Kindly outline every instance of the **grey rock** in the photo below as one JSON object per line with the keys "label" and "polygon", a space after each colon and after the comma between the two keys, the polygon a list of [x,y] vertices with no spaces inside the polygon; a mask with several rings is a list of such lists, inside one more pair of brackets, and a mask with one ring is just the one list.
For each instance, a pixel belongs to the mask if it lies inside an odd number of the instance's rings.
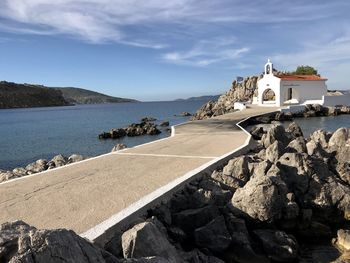
{"label": "grey rock", "polygon": [[166,259],[161,257],[144,257],[140,258],[136,258],[138,259],[133,258],[129,259],[123,259],[119,262],[124,263],[169,263],[169,260]]}
{"label": "grey rock", "polygon": [[28,174],[31,174],[41,172],[47,170],[48,166],[47,165],[47,161],[43,159],[40,159],[32,163],[27,165],[25,168],[26,169]]}
{"label": "grey rock", "polygon": [[271,145],[267,147],[265,152],[266,156],[266,160],[267,160],[273,163],[277,161],[284,152],[284,147],[281,142],[278,141],[274,141]]}
{"label": "grey rock", "polygon": [[312,168],[309,158],[306,154],[298,153],[286,153],[279,158],[279,164],[278,168],[279,168],[282,179],[286,182],[289,187],[289,189],[298,195],[306,193],[309,187],[309,182],[310,178],[314,171]]}
{"label": "grey rock", "polygon": [[223,168],[223,175],[226,176],[232,177],[234,182],[233,186],[236,187],[240,187],[244,186],[247,181],[248,181],[250,176],[249,172],[248,163],[248,157],[246,156],[241,156],[230,160],[227,165]]}
{"label": "grey rock", "polygon": [[17,167],[13,169],[12,172],[16,177],[21,177],[27,175],[27,170],[25,168],[21,167]]}
{"label": "grey rock", "polygon": [[231,201],[233,208],[237,208],[247,214],[251,217],[258,220],[271,222],[282,217],[282,211],[286,205],[287,199],[286,201],[287,188],[284,182],[277,176],[253,176],[244,187],[236,190]]}
{"label": "grey rock", "polygon": [[267,131],[267,133],[263,135],[261,141],[264,147],[266,148],[268,147],[276,141],[276,140],[280,142],[284,147],[287,146],[290,141],[290,140],[287,135],[283,126],[281,125],[277,125],[272,127]]}
{"label": "grey rock", "polygon": [[117,144],[112,148],[111,152],[114,152],[122,150],[128,147],[126,145],[122,143],[119,143]]}
{"label": "grey rock", "polygon": [[72,163],[79,162],[86,159],[84,156],[77,154],[71,154],[73,155],[69,156],[68,161],[68,163]]}
{"label": "grey rock", "polygon": [[17,221],[9,223],[5,223],[0,226],[0,262],[4,262],[15,263],[19,262],[24,263],[57,263],[61,262],[74,263],[88,263],[92,262],[101,263],[115,263],[119,262],[117,259],[107,252],[95,246],[91,243],[75,234],[73,231],[63,229],[51,230],[38,230],[21,221]]}
{"label": "grey rock", "polygon": [[109,132],[110,134],[110,136],[109,137],[113,139],[118,139],[123,137],[126,136],[127,133],[126,133],[125,129],[121,128],[116,128],[118,129],[113,129]]}
{"label": "grey rock", "polygon": [[174,225],[178,226],[184,230],[185,232],[189,232],[194,230],[195,229],[205,225],[211,221],[219,215],[219,211],[218,210],[215,206],[209,205],[204,207],[195,209],[190,209],[186,210],[173,214],[172,219]]}
{"label": "grey rock", "polygon": [[163,127],[168,127],[169,125],[169,121],[164,121],[160,123],[160,126]]}
{"label": "grey rock", "polygon": [[177,252],[175,248],[170,243],[165,235],[157,226],[153,221],[147,221],[136,225],[122,234],[122,242],[123,254],[125,258],[135,258],[150,257],[154,256],[163,258],[171,262],[180,262],[180,257]]}
{"label": "grey rock", "polygon": [[198,263],[223,263],[225,262],[220,259],[210,255],[206,255],[199,250],[197,249],[196,249],[189,252],[186,252],[182,254],[183,262]]}
{"label": "grey rock", "polygon": [[12,172],[10,171],[6,171],[0,170],[0,183],[5,181],[19,177],[20,176],[18,176]]}
{"label": "grey rock", "polygon": [[225,220],[223,216],[219,216],[204,226],[196,229],[194,232],[195,242],[198,247],[202,248],[206,248],[218,253],[223,251],[227,249],[231,242],[231,237],[226,227]]}
{"label": "grey rock", "polygon": [[338,149],[345,146],[345,145],[350,142],[348,141],[350,137],[349,135],[350,133],[350,129],[344,128],[339,128],[339,129],[335,131],[329,140],[329,147],[332,147]]}
{"label": "grey rock", "polygon": [[153,117],[147,116],[148,117],[143,117],[141,120],[141,122],[153,122],[157,120],[157,119]]}
{"label": "grey rock", "polygon": [[293,122],[291,123],[290,123],[286,130],[287,134],[288,132],[290,136],[294,139],[298,137],[303,137],[303,133],[300,127],[297,123]]}
{"label": "grey rock", "polygon": [[305,140],[303,137],[297,137],[297,138],[291,141],[288,145],[286,151],[290,152],[307,153],[306,141]]}
{"label": "grey rock", "polygon": [[289,235],[281,231],[267,230],[255,230],[254,233],[261,242],[263,246],[265,252],[271,260],[279,262],[292,262],[297,259],[298,253],[298,245],[296,240],[293,236]]}
{"label": "grey rock", "polygon": [[67,164],[68,162],[68,158],[60,154],[61,155],[58,155],[54,156],[50,162],[48,162],[48,164],[49,168],[53,168],[63,166]]}
{"label": "grey rock", "polygon": [[317,130],[310,135],[310,140],[314,141],[315,143],[319,143],[322,147],[322,148],[326,149],[328,147],[328,143],[329,139],[327,133],[323,130]]}
{"label": "grey rock", "polygon": [[337,231],[337,238],[333,241],[336,246],[343,252],[345,252],[350,251],[350,230],[345,230],[341,229]]}

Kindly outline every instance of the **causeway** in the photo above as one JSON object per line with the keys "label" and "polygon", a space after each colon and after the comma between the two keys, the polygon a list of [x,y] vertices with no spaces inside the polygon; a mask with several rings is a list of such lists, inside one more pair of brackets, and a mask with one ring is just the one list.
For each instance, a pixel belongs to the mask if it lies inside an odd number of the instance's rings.
{"label": "causeway", "polygon": [[151,193],[189,172],[242,146],[246,141],[249,135],[235,124],[248,117],[278,110],[270,107],[252,107],[244,110],[205,120],[189,122],[173,127],[173,133],[171,137],[120,151],[103,155],[55,169],[5,182],[0,184],[0,223],[20,219],[38,228],[64,228],[71,229],[78,233],[82,233],[87,231]]}

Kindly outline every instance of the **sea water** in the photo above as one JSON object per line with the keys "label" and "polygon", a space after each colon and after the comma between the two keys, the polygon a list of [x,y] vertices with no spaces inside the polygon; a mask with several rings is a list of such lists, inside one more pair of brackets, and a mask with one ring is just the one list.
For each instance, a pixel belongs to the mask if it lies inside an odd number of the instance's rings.
{"label": "sea water", "polygon": [[148,142],[169,136],[169,132],[163,129],[161,134],[154,136],[126,137],[116,140],[98,140],[98,134],[104,131],[108,131],[113,128],[117,128],[124,127],[132,123],[140,122],[140,119],[146,116],[156,117],[158,125],[161,121],[169,121],[172,126],[189,120],[189,117],[182,117],[174,116],[186,111],[193,113],[207,101],[174,101],[172,102],[153,102],[82,105],[63,107],[30,108],[22,109],[8,109],[0,110],[0,169],[12,169],[19,166],[23,166],[38,159],[49,159],[58,154],[70,155],[76,153],[86,156],[94,156],[110,152],[114,145],[118,143],[123,143],[130,147]]}

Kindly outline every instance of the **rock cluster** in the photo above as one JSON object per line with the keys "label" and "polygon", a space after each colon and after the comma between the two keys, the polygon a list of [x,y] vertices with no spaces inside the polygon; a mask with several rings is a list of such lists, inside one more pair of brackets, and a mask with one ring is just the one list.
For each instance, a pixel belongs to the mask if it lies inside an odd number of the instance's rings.
{"label": "rock cluster", "polygon": [[55,156],[49,161],[42,159],[40,159],[34,162],[29,164],[25,167],[18,167],[12,170],[13,171],[8,171],[0,170],[0,182],[6,181],[12,179],[28,175],[41,172],[46,170],[55,168],[86,159],[87,158],[83,156],[78,154],[74,154],[68,157],[65,156],[60,154]]}
{"label": "rock cluster", "polygon": [[257,95],[257,82],[262,76],[251,76],[246,78],[241,82],[233,81],[231,88],[227,92],[220,96],[217,101],[210,101],[204,105],[193,115],[192,119],[195,120],[206,119],[212,117],[222,115],[234,111],[234,103],[240,101],[248,101],[252,99],[252,97]]}
{"label": "rock cluster", "polygon": [[[214,171],[211,175],[190,183],[184,190],[176,194],[169,202],[149,211],[148,219],[137,224],[124,233],[121,238],[121,248],[124,258],[159,257],[165,259],[165,262],[299,262],[305,240],[311,240],[324,238],[330,241],[334,230],[333,226],[344,224],[349,217],[350,201],[350,182],[349,178],[350,146],[350,129],[341,128],[332,134],[320,130],[313,133],[308,140],[304,138],[301,129],[293,122],[287,129],[277,125],[259,135],[259,143],[255,150],[246,155],[233,158],[222,169]],[[350,248],[350,235],[346,231],[346,237],[344,233],[334,242],[340,246]],[[198,254],[201,259],[196,261]]]}
{"label": "rock cluster", "polygon": [[[270,113],[256,117],[252,118],[249,120],[251,124],[260,124],[258,123],[268,124],[274,121],[290,121],[296,118],[320,117],[325,116],[335,116],[343,114],[350,114],[350,106],[328,107],[317,104],[311,105],[305,105],[305,109],[299,112],[292,113],[290,112],[280,112]],[[255,132],[259,132],[256,130],[253,134],[255,137]]]}
{"label": "rock cluster", "polygon": [[[157,119],[150,117],[144,117],[146,118],[142,118],[140,123],[134,123],[124,128],[120,128],[112,129],[108,132],[104,132],[98,135],[99,139],[118,139],[127,136],[131,137],[145,135],[157,135],[161,133],[161,130],[158,129],[156,124],[153,122]],[[167,123],[162,123],[163,125],[161,126],[165,127]]]}

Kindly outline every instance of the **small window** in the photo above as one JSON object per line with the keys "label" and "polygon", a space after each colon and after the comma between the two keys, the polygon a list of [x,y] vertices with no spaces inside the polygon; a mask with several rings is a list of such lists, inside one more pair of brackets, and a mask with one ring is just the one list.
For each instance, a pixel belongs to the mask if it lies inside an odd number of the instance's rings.
{"label": "small window", "polygon": [[268,84],[266,84],[266,86],[271,86]]}

